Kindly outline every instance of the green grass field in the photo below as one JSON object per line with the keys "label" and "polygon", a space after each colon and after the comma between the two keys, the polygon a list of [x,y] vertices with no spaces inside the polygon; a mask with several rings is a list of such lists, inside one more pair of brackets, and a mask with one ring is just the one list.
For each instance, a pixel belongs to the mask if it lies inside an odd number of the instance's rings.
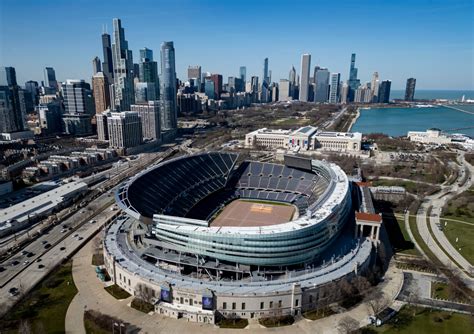
{"label": "green grass field", "polygon": [[130,294],[126,291],[117,285],[112,285],[104,288],[104,289],[115,298],[120,300],[123,299],[130,297]]}
{"label": "green grass field", "polygon": [[[444,220],[441,220],[445,235],[450,242],[459,252],[464,258],[472,264],[474,264],[474,225],[465,224],[458,222],[450,221],[446,221],[447,223],[446,227],[444,227]],[[454,219],[465,220],[464,218],[460,218],[452,217]],[[456,242],[456,238],[458,238],[458,242]]]}
{"label": "green grass field", "polygon": [[400,216],[395,216],[387,217],[383,216],[384,223],[388,233],[390,241],[395,250],[395,252],[403,254],[419,256],[420,255],[410,237],[405,227],[404,217]]}
{"label": "green grass field", "polygon": [[408,306],[406,306],[401,309],[399,313],[386,324],[378,328],[375,328],[377,332],[389,334],[395,333],[412,334],[423,334],[421,333],[438,334],[452,333],[461,334],[473,334],[473,323],[470,315],[467,315],[442,311],[419,308],[415,308]]}
{"label": "green grass field", "polygon": [[34,288],[26,298],[13,308],[6,317],[0,320],[0,333],[18,333],[18,328],[21,321],[27,321],[30,327],[32,333],[64,333],[65,329],[65,316],[69,305],[77,292],[72,276],[72,262],[70,261],[55,270]]}

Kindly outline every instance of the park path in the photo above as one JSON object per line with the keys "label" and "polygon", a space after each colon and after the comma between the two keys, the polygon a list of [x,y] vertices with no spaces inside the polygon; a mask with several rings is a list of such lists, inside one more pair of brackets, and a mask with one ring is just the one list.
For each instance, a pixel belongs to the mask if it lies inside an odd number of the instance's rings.
{"label": "park path", "polygon": [[[104,290],[104,286],[95,275],[94,267],[90,264],[93,251],[93,241],[91,241],[76,254],[73,259],[72,273],[78,292],[69,306],[66,316],[66,334],[85,334],[83,319],[84,310],[93,309],[118,318],[141,329],[141,333],[183,333],[204,334],[222,332],[235,334],[235,330],[229,329],[220,329],[216,326],[189,322],[183,319],[176,320],[156,314],[150,315],[142,313],[127,306],[132,297],[119,301],[114,298]],[[315,321],[301,319],[291,326],[276,328],[270,330],[261,326],[255,321],[251,322],[247,328],[252,333],[262,333],[275,332],[283,334],[306,333],[337,333],[337,323],[345,316],[349,316],[357,320],[362,327],[368,323],[369,309],[366,304],[362,303],[349,311]],[[378,287],[391,303],[395,300],[403,284],[403,274],[392,262],[386,273],[384,281]]]}

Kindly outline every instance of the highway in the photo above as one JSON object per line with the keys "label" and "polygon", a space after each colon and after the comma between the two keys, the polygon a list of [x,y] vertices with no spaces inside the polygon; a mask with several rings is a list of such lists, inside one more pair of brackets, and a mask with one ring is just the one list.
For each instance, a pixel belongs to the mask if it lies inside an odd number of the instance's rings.
{"label": "highway", "polygon": [[[114,171],[105,171],[111,174],[109,179],[105,180],[81,201],[88,203],[82,209],[77,205],[65,209],[57,216],[61,217],[72,212],[67,218],[54,224],[54,220],[47,221],[51,227],[47,232],[37,236],[31,231],[35,228],[26,231],[13,242],[17,243],[19,238],[28,237],[30,242],[22,248],[17,249],[7,258],[0,262],[0,315],[11,307],[21,295],[25,294],[30,290],[54,268],[65,259],[69,257],[82,246],[112,217],[119,214],[120,210],[112,210],[115,208],[113,192],[118,184],[142,170],[160,162],[178,150],[172,146],[165,151],[156,153],[140,154],[137,159],[118,165]],[[20,293],[13,297],[9,292],[12,288],[18,289]],[[94,219],[96,223],[89,223]]]}

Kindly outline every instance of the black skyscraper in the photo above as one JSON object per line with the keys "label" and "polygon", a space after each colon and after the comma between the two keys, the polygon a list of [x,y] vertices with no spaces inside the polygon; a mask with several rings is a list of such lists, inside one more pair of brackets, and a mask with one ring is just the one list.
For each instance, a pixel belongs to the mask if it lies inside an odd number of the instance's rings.
{"label": "black skyscraper", "polygon": [[415,78],[410,78],[408,79],[407,80],[405,94],[405,101],[413,101],[414,99],[415,90],[416,80]]}
{"label": "black skyscraper", "polygon": [[387,81],[382,81],[382,82],[379,89],[379,102],[382,103],[388,103],[390,99],[391,81],[389,80],[385,80]]}
{"label": "black skyscraper", "polygon": [[102,65],[102,69],[104,74],[107,78],[109,83],[113,83],[113,64],[111,46],[111,42],[110,35],[106,33],[103,33],[102,36],[103,54],[103,58],[104,60]]}

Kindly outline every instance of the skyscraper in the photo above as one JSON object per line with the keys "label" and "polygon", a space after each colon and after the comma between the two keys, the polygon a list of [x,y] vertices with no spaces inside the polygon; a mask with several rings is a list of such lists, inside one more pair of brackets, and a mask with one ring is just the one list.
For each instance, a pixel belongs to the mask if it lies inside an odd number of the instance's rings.
{"label": "skyscraper", "polygon": [[51,67],[46,67],[44,71],[44,81],[45,87],[47,87],[56,90],[58,89],[58,84],[56,79],[55,70]]}
{"label": "skyscraper", "polygon": [[213,79],[207,78],[206,77],[204,86],[205,94],[209,99],[215,99],[215,87]]}
{"label": "skyscraper", "polygon": [[100,58],[96,56],[97,57],[93,58],[92,63],[93,71],[93,75],[98,74],[96,73],[101,72],[101,63]]}
{"label": "skyscraper", "polygon": [[19,90],[16,79],[16,72],[14,67],[1,67],[0,70],[0,133],[10,133],[26,130],[26,116],[22,110],[20,103]]}
{"label": "skyscraper", "polygon": [[14,67],[0,67],[0,86],[10,86],[17,85],[16,72]]}
{"label": "skyscraper", "polygon": [[140,117],[142,126],[142,134],[143,138],[156,140],[160,140],[161,136],[160,121],[160,101],[150,101],[147,103],[131,105],[131,111],[137,112]]}
{"label": "skyscraper", "polygon": [[299,89],[300,91],[299,96],[299,100],[302,101],[306,102],[308,101],[309,89],[310,69],[311,63],[311,55],[309,54],[303,54],[301,60],[301,66],[300,85]]}
{"label": "skyscraper", "polygon": [[347,82],[349,87],[348,102],[352,102],[354,99],[355,90],[360,86],[360,81],[357,77],[358,69],[355,67],[356,55],[355,53],[352,53],[351,58],[351,62],[349,75],[349,79]]}
{"label": "skyscraper", "polygon": [[[159,87],[158,66],[157,62],[153,60],[153,51],[147,48],[140,49],[139,77],[140,83],[146,83],[149,91],[147,101],[154,100],[158,100],[160,92]],[[153,92],[150,91],[153,90]]]}
{"label": "skyscraper", "polygon": [[64,100],[66,114],[76,114],[93,115],[95,112],[95,107],[93,103],[93,99],[89,84],[88,84],[83,80],[68,80],[62,84],[61,89]]}
{"label": "skyscraper", "polygon": [[340,73],[331,73],[330,80],[330,82],[329,103],[338,103],[339,101],[339,93],[340,77]]}
{"label": "skyscraper", "polygon": [[268,63],[268,58],[264,58],[263,70],[261,92],[261,102],[265,103],[268,102],[269,88],[269,82]]}
{"label": "skyscraper", "polygon": [[102,66],[104,74],[107,78],[109,84],[113,84],[114,80],[113,59],[112,54],[111,44],[111,40],[110,35],[104,32],[102,35],[103,58],[103,62]]}
{"label": "skyscraper", "polygon": [[245,86],[246,80],[246,67],[244,66],[240,66],[239,72],[240,76],[240,78],[243,82]]}
{"label": "skyscraper", "polygon": [[279,83],[279,94],[278,101],[291,101],[292,99],[291,93],[290,90],[291,85],[289,80],[285,79],[281,79]]}
{"label": "skyscraper", "polygon": [[330,74],[327,68],[320,68],[316,71],[315,76],[315,84],[314,101],[316,102],[323,103],[328,101],[329,87],[329,80]]}
{"label": "skyscraper", "polygon": [[139,50],[140,59],[139,57],[140,62],[153,61],[153,52],[152,50],[145,47]]}
{"label": "skyscraper", "polygon": [[161,129],[166,130],[177,129],[177,107],[176,103],[177,87],[175,67],[175,51],[173,42],[169,42],[163,42],[161,45],[161,87],[160,91],[162,104],[161,108]]}
{"label": "skyscraper", "polygon": [[138,103],[145,103],[149,101],[153,101],[157,100],[156,93],[156,88],[154,83],[150,82],[137,82],[135,85],[135,102]]}
{"label": "skyscraper", "polygon": [[405,101],[413,101],[414,99],[415,92],[416,80],[415,78],[410,78],[408,79],[407,80],[405,94]]}
{"label": "skyscraper", "polygon": [[381,82],[379,92],[379,102],[382,103],[388,103],[390,100],[391,80],[386,80]]}
{"label": "skyscraper", "polygon": [[110,96],[108,80],[106,76],[105,76],[103,72],[97,72],[92,78],[92,83],[93,93],[95,105],[95,110],[97,114],[101,113],[110,108]]}
{"label": "skyscraper", "polygon": [[201,71],[201,66],[197,65],[195,66],[189,66],[188,69],[188,80],[193,80],[194,85],[192,86],[194,87],[196,91],[200,91],[201,81],[202,74]]}
{"label": "skyscraper", "polygon": [[126,111],[124,112],[112,112],[108,118],[107,116],[107,125],[109,137],[109,146],[116,148],[129,148],[137,146],[142,143],[142,124],[138,112]]}
{"label": "skyscraper", "polygon": [[379,76],[378,72],[374,72],[372,77],[370,89],[371,89],[371,102],[376,103],[378,102],[379,98],[379,87],[380,85],[379,80]]}
{"label": "skyscraper", "polygon": [[215,99],[219,100],[222,92],[222,88],[223,78],[221,74],[212,74],[211,77],[211,79],[214,83],[214,93]]}
{"label": "skyscraper", "polygon": [[25,89],[29,91],[32,97],[32,98],[34,105],[37,105],[39,102],[39,96],[38,98],[39,92],[39,87],[38,82],[29,80],[25,84]]}
{"label": "skyscraper", "polygon": [[133,72],[134,67],[133,66],[132,51],[128,49],[128,43],[125,39],[124,29],[122,28],[120,19],[113,19],[114,33],[114,37],[112,47],[112,52],[114,76],[114,96],[115,100],[114,105],[117,110],[122,111],[130,110],[130,105],[134,103],[135,99],[134,93]]}

